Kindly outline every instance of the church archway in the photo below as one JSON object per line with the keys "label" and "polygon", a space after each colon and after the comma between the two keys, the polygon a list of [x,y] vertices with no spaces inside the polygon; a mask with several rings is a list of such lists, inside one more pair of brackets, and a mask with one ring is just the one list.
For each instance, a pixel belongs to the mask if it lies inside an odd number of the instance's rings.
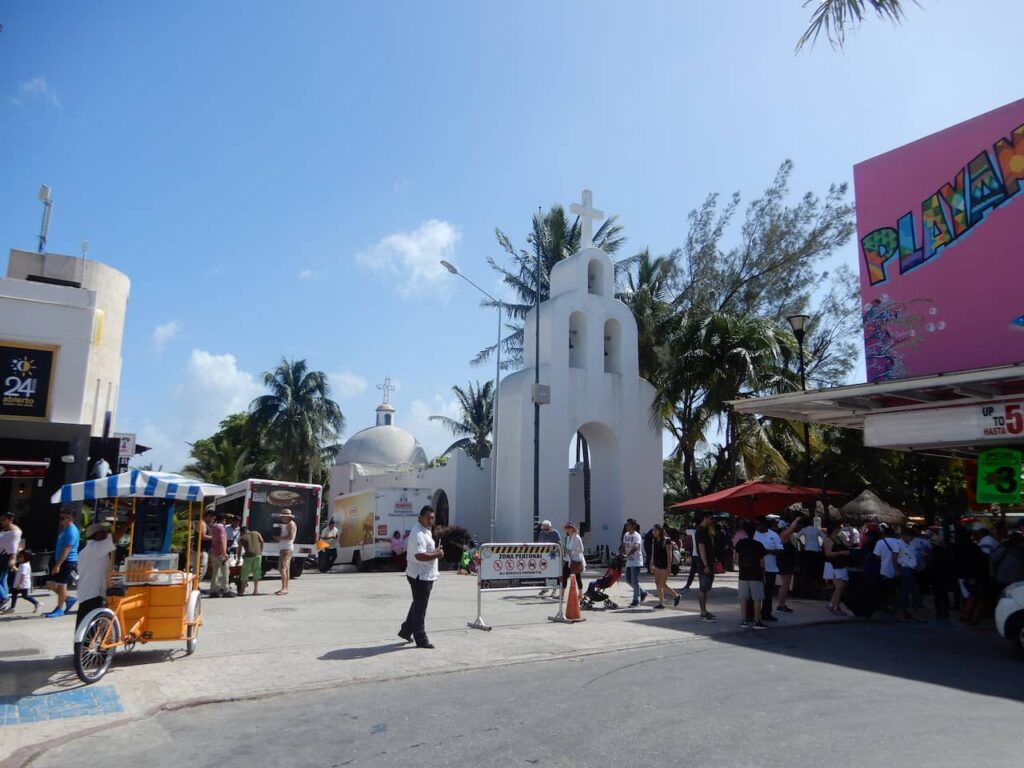
{"label": "church archway", "polygon": [[435,526],[448,526],[449,522],[449,500],[446,492],[442,488],[434,492],[432,506],[435,512]]}
{"label": "church archway", "polygon": [[578,519],[588,548],[597,545],[609,545],[618,541],[619,533],[616,526],[623,517],[623,500],[621,496],[620,467],[616,459],[620,444],[614,432],[605,424],[598,422],[586,422],[570,437],[571,459],[575,454],[579,459],[568,473],[570,518]]}
{"label": "church archway", "polygon": [[569,365],[573,368],[585,368],[586,364],[586,317],[581,311],[576,311],[571,314],[569,322]]}
{"label": "church archway", "polygon": [[620,323],[614,319],[608,319],[604,325],[604,372],[622,374],[622,335]]}
{"label": "church archway", "polygon": [[591,259],[587,267],[588,285],[588,293],[598,295],[603,295],[604,289],[604,266],[599,259]]}

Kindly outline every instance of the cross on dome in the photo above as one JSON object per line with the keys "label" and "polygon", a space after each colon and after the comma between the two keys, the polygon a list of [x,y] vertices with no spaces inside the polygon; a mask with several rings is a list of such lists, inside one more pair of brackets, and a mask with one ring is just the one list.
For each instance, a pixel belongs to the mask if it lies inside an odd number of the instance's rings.
{"label": "cross on dome", "polygon": [[605,217],[603,212],[592,208],[592,191],[588,189],[583,189],[580,204],[575,203],[570,206],[570,211],[580,217],[581,225],[581,240],[580,245],[581,249],[593,246],[593,221],[597,220],[601,220]]}
{"label": "cross on dome", "polygon": [[397,389],[391,384],[391,380],[389,376],[387,376],[383,384],[376,385],[376,388],[383,391],[383,403],[385,404],[389,403],[389,394]]}

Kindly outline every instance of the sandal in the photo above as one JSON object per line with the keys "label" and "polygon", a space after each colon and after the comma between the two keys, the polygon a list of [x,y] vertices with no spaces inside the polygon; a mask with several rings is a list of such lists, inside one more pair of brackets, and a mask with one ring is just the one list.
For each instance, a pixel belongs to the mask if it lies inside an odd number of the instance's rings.
{"label": "sandal", "polygon": [[289,593],[285,590],[279,590],[274,594],[280,596],[286,595]]}

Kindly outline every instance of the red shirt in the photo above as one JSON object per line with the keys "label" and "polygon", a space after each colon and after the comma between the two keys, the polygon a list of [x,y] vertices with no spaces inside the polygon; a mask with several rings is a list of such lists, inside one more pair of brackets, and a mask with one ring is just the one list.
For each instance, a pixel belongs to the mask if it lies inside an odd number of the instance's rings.
{"label": "red shirt", "polygon": [[227,556],[227,537],[225,525],[217,523],[210,526],[211,546],[211,555],[216,556]]}

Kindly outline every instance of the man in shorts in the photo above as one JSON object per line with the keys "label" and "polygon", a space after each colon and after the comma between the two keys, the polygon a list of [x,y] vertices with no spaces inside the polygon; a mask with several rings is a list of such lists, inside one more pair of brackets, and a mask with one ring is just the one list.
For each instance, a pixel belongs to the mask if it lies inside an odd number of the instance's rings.
{"label": "man in shorts", "polygon": [[68,591],[77,570],[80,535],[78,528],[74,523],[71,512],[62,511],[59,516],[59,529],[55,548],[51,563],[50,576],[46,585],[57,596],[57,606],[51,611],[43,615],[46,618],[56,618],[62,616],[73,607],[77,600],[68,596]]}
{"label": "man in shorts", "polygon": [[707,610],[707,598],[714,582],[714,568],[716,560],[714,537],[714,519],[709,513],[702,516],[698,513],[695,537],[698,556],[698,575],[700,616],[701,620],[711,622],[717,620],[716,616]]}
{"label": "man in shorts", "polygon": [[[746,538],[739,540],[734,546],[739,565],[738,595],[740,603],[741,626],[761,630],[766,629],[766,625],[761,620],[762,601],[765,597],[764,574],[764,561],[766,550],[763,544],[754,538],[755,526],[749,521],[743,521],[742,528],[747,534]],[[752,610],[752,621],[748,611],[748,605]]]}
{"label": "man in shorts", "polygon": [[253,595],[258,594],[258,585],[262,575],[262,556],[264,540],[259,531],[243,526],[240,529],[239,544],[241,552],[241,561],[239,594],[244,594],[250,577],[253,581]]}

